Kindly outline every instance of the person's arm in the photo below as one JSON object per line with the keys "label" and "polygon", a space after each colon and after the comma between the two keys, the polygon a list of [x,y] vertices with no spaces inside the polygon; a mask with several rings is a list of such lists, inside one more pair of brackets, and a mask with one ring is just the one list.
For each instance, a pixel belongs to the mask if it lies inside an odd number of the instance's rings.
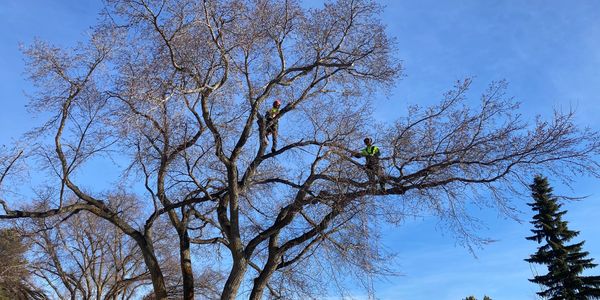
{"label": "person's arm", "polygon": [[372,154],[377,158],[379,158],[381,153],[378,147],[376,147],[376,151],[373,151],[376,153]]}
{"label": "person's arm", "polygon": [[363,151],[358,151],[360,152],[353,152],[353,155],[352,156],[356,158],[360,158],[364,156],[366,156],[361,152]]}

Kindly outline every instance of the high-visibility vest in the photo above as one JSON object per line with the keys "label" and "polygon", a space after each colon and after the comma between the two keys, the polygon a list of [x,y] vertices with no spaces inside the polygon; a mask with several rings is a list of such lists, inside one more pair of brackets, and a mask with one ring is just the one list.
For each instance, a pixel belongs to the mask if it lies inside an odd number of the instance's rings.
{"label": "high-visibility vest", "polygon": [[371,145],[372,146],[368,146],[362,150],[361,151],[361,155],[364,156],[374,156],[379,153],[379,149],[377,146]]}
{"label": "high-visibility vest", "polygon": [[272,107],[274,108],[269,109],[267,112],[267,117],[268,119],[272,119],[276,117],[275,116],[279,113],[280,109],[278,108]]}

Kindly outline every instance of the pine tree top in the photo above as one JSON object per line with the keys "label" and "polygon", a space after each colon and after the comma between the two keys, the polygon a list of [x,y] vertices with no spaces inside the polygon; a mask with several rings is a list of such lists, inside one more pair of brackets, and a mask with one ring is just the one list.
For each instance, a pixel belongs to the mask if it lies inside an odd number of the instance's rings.
{"label": "pine tree top", "polygon": [[539,175],[534,178],[534,183],[530,185],[533,202],[528,204],[535,213],[530,223],[535,227],[531,231],[533,235],[525,238],[541,244],[535,253],[525,260],[527,262],[547,265],[548,273],[543,275],[536,276],[529,281],[545,286],[546,289],[536,294],[549,299],[577,299],[600,298],[600,276],[580,276],[584,269],[589,269],[596,266],[591,258],[586,258],[589,253],[582,250],[584,241],[568,245],[567,243],[579,234],[579,231],[569,230],[568,222],[562,219],[567,212],[566,210],[561,210],[562,205],[552,193],[552,189],[545,177]]}

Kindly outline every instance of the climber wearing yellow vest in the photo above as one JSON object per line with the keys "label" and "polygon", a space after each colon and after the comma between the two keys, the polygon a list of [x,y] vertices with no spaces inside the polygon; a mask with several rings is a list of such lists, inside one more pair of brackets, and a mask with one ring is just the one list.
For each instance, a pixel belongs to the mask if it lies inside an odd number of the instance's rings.
{"label": "climber wearing yellow vest", "polygon": [[281,101],[277,99],[274,102],[272,107],[265,113],[266,121],[266,126],[265,139],[268,143],[268,135],[270,134],[272,137],[272,143],[271,152],[275,152],[277,146],[278,124],[278,120],[276,120],[276,116],[278,115],[280,111]]}
{"label": "climber wearing yellow vest", "polygon": [[382,169],[379,162],[380,152],[379,148],[372,144],[372,139],[368,137],[364,139],[365,147],[360,153],[353,154],[355,158],[365,157],[366,161],[365,167],[367,171],[368,178],[371,183],[375,183],[378,182],[382,190],[384,190],[384,182],[382,177],[383,173]]}

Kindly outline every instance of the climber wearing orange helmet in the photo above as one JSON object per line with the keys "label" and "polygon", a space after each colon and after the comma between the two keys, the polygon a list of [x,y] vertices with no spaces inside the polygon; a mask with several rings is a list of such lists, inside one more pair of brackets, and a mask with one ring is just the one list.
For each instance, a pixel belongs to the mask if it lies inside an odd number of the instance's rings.
{"label": "climber wearing orange helmet", "polygon": [[273,102],[273,106],[266,113],[266,125],[265,140],[269,141],[268,140],[269,133],[272,137],[272,143],[271,152],[275,152],[277,145],[278,125],[278,121],[276,118],[280,111],[281,101],[278,99]]}

